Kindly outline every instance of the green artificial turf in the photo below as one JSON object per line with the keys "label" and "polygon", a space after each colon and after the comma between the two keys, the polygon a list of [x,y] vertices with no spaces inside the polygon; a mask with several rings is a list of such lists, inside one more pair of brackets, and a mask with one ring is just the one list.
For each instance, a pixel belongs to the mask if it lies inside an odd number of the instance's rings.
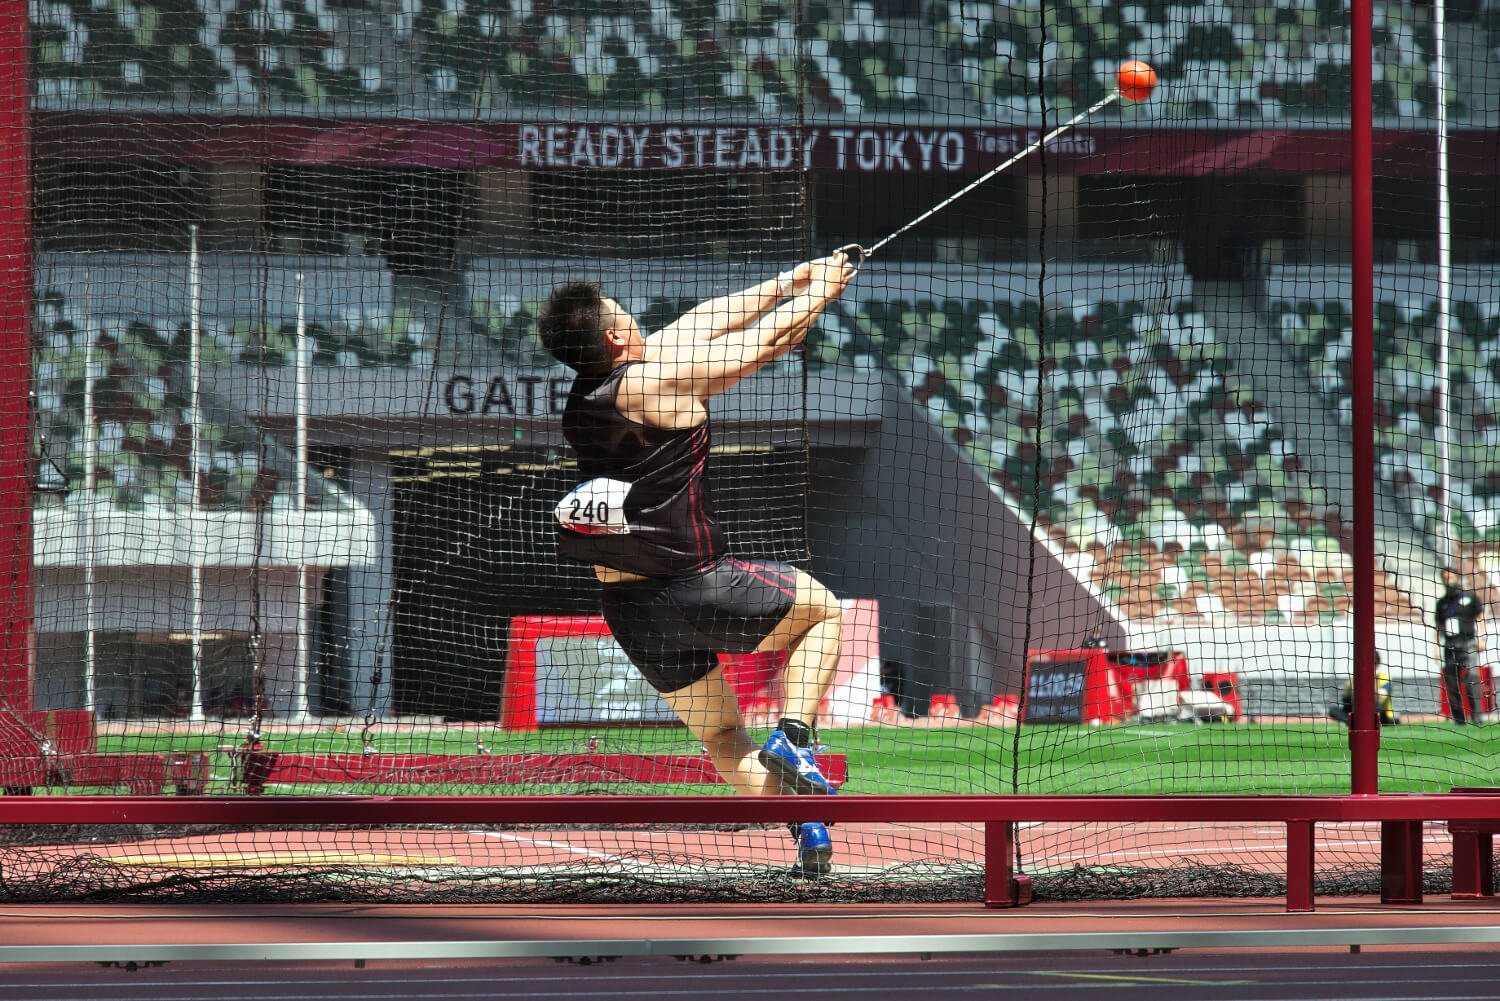
{"label": "green artificial turf", "polygon": [[[861,727],[822,732],[827,751],[848,757],[849,794],[1336,794],[1350,791],[1348,733],[1332,723],[1230,725],[1030,726],[1020,729],[961,726],[942,728]],[[1500,726],[1460,728],[1439,722],[1391,727],[1381,731],[1381,792],[1445,791],[1452,786],[1500,786]],[[584,753],[592,736],[603,753],[698,753],[698,745],[685,730],[675,728],[551,729],[530,733],[448,728],[412,729],[376,725],[369,734],[372,746],[380,753],[473,754],[477,737],[491,753]],[[239,734],[226,728],[222,733],[188,737],[178,734],[106,735],[99,739],[99,751],[124,752],[208,751],[239,742]],[[265,748],[284,753],[360,753],[365,743],[357,727],[338,732],[267,733]],[[405,783],[379,791],[433,794],[571,792],[570,786],[461,788]],[[666,790],[629,785],[588,791],[728,792],[724,787],[688,786]],[[278,787],[275,792],[366,792],[369,787]],[[230,768],[228,754],[214,754],[215,778],[226,779]]]}

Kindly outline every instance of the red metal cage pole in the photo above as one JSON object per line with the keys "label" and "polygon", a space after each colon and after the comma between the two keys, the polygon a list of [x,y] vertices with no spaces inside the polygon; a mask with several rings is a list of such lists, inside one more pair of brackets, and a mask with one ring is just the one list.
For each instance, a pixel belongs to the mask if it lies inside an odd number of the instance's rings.
{"label": "red metal cage pole", "polygon": [[1379,730],[1375,717],[1375,503],[1373,287],[1373,165],[1372,0],[1351,0],[1351,37],[1352,341],[1352,525],[1353,701],[1349,732],[1351,755],[1351,793],[1371,794],[1379,792],[1378,756]]}
{"label": "red metal cage pole", "polygon": [[33,598],[32,589],[32,488],[29,390],[33,268],[31,222],[31,173],[28,3],[24,0],[0,0],[0,138],[4,152],[0,163],[0,247],[0,412],[6,424],[0,434],[0,703],[16,709],[31,707]]}

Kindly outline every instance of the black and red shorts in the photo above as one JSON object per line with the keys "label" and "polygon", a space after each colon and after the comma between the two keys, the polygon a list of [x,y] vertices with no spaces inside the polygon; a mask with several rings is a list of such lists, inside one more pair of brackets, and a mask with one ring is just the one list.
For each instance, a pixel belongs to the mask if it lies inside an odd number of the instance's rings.
{"label": "black and red shorts", "polygon": [[672,692],[688,686],[710,673],[718,663],[718,653],[751,653],[784,618],[795,602],[796,570],[788,564],[769,560],[749,560],[727,557],[706,572],[690,577],[609,584],[603,586],[603,615],[620,646],[652,686],[660,692]]}

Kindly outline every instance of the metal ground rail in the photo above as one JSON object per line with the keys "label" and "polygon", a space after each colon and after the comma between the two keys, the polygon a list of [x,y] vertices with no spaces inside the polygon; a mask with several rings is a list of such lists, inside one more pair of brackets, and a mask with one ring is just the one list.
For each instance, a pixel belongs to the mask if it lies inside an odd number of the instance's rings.
{"label": "metal ground rail", "polygon": [[[1314,911],[1313,868],[1318,823],[1380,822],[1381,826],[1382,903],[1414,904],[1422,901],[1422,822],[1500,822],[1500,795],[1457,793],[1301,796],[840,796],[819,799],[818,813],[827,822],[901,823],[917,818],[926,823],[974,823],[984,825],[984,904],[989,907],[1013,907],[1029,902],[1029,880],[1012,872],[1013,825],[1028,822],[1117,823],[1282,823],[1286,829],[1286,910],[1296,912]],[[798,797],[654,796],[486,796],[216,797],[0,796],[0,825],[78,824],[382,825],[387,824],[569,824],[611,826],[638,824],[731,824],[795,822],[805,818],[807,799]]]}
{"label": "metal ground rail", "polygon": [[1323,946],[1338,947],[1500,944],[1500,927],[1493,925],[1453,925],[1447,926],[1314,928],[968,934],[604,939],[553,938],[549,939],[228,943],[104,944],[0,946],[0,964],[96,963],[134,969],[171,962],[340,962],[551,958],[591,964],[626,957],[664,957],[707,962],[749,956],[816,956],[973,954],[1049,951],[1113,951],[1143,954],[1185,949],[1244,949]]}

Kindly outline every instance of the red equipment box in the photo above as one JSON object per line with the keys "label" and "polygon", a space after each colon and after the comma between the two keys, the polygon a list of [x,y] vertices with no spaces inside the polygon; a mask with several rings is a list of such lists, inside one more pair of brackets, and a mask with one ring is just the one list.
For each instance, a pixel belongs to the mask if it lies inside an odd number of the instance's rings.
{"label": "red equipment box", "polygon": [[0,708],[0,757],[11,758],[41,755],[43,741],[50,745],[50,751],[59,754],[80,754],[94,752],[96,744],[95,717],[93,711],[78,709],[45,710]]}
{"label": "red equipment box", "polygon": [[[1489,665],[1480,665],[1477,669],[1480,679],[1482,708],[1480,712],[1487,713],[1496,711],[1496,697],[1494,673]],[[1452,714],[1446,689],[1440,676],[1438,682],[1440,715],[1444,718],[1451,718]],[[1467,706],[1468,699],[1465,693],[1464,700],[1472,717],[1472,707]]]}
{"label": "red equipment box", "polygon": [[1027,660],[1024,723],[1078,723],[1094,725],[1127,721],[1137,716],[1136,687],[1146,681],[1174,681],[1179,691],[1186,691],[1192,686],[1187,661],[1182,651],[1113,651],[1096,648],[1079,649],[1030,651]]}
{"label": "red equipment box", "polygon": [[1202,676],[1201,689],[1216,696],[1230,708],[1229,717],[1236,721],[1244,720],[1242,700],[1238,687],[1237,674],[1229,672],[1205,672]]}

